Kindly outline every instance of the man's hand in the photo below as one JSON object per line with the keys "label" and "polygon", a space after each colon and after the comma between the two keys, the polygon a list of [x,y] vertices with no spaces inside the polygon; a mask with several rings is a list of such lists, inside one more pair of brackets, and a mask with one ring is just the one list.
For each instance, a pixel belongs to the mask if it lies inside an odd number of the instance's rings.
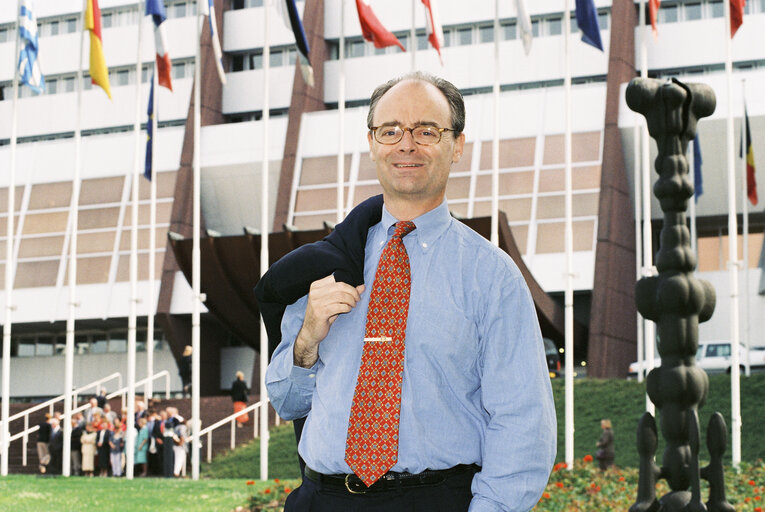
{"label": "man's hand", "polygon": [[360,295],[364,290],[363,284],[356,287],[340,282],[336,282],[332,274],[322,279],[313,282],[310,287],[304,322],[298,334],[294,347],[294,364],[304,368],[311,368],[318,359],[318,348],[321,341],[327,336],[330,327],[339,314],[350,312],[360,299]]}

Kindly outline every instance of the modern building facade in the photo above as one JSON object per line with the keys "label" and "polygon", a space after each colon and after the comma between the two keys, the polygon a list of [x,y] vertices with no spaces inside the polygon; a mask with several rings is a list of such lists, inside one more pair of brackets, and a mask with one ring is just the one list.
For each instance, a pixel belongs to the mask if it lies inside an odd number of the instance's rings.
{"label": "modern building facade", "polygon": [[[399,37],[407,52],[395,48],[377,49],[362,39],[353,1],[309,0],[299,3],[308,36],[316,84],[308,88],[297,69],[293,36],[273,9],[270,13],[269,124],[263,122],[263,0],[216,1],[227,82],[222,87],[212,66],[208,31],[204,34],[201,144],[203,237],[234,237],[259,227],[264,130],[268,130],[269,220],[274,232],[319,230],[337,221],[337,152],[343,151],[342,215],[361,200],[380,192],[368,154],[366,116],[369,95],[377,84],[417,68],[448,78],[464,92],[467,107],[466,146],[463,160],[452,169],[447,196],[453,214],[467,219],[491,214],[492,146],[495,116],[499,116],[500,204],[524,264],[544,291],[560,302],[565,285],[564,222],[564,173],[563,2],[550,0],[528,2],[535,37],[529,55],[523,51],[513,2],[500,3],[500,33],[494,31],[494,2],[438,1],[444,32],[443,65],[427,41],[422,4],[408,0],[370,2],[380,20]],[[47,91],[39,97],[22,88],[18,108],[15,266],[11,392],[14,397],[40,397],[62,393],[64,325],[68,311],[67,262],[71,214],[78,208],[78,293],[75,384],[126,368],[127,315],[129,310],[130,192],[135,155],[134,117],[137,88],[145,111],[154,52],[150,22],[140,14],[137,2],[102,0],[104,48],[114,99],[84,80],[81,192],[78,204],[72,204],[77,70],[80,60],[80,0],[36,1],[40,35],[40,55]],[[624,87],[639,71],[638,3],[596,0],[605,53],[583,44],[572,20],[571,50],[572,78],[575,299],[576,319],[588,327],[589,337],[577,343],[574,356],[595,376],[623,376],[636,354],[637,316],[631,294],[635,279],[634,126],[639,120],[624,104]],[[190,340],[191,290],[167,238],[169,232],[191,237],[191,174],[194,131],[190,119],[196,46],[196,6],[193,0],[167,0],[168,27],[174,91],[158,90],[159,130],[154,139],[157,156],[158,214],[155,254],[149,252],[148,183],[141,178],[139,214],[139,291],[148,294],[147,262],[153,257],[157,266],[157,311],[148,310],[148,299],[139,304],[139,350],[146,345],[145,316],[157,314],[156,370],[169,369],[179,390],[175,359]],[[702,339],[728,339],[727,278],[727,192],[725,174],[725,119],[728,109],[722,1],[662,1],[658,38],[646,38],[648,75],[709,83],[719,102],[714,116],[698,125],[704,161],[704,192],[697,204],[699,270],[718,287],[718,311],[699,333]],[[759,35],[765,27],[765,0],[749,0],[745,20],[733,42],[733,116],[742,117],[744,79],[759,182],[765,181],[765,53]],[[202,317],[203,392],[211,394],[227,388],[236,370],[244,370],[253,384],[257,346],[215,315],[212,306]],[[0,4],[0,167],[7,170],[15,44],[15,1]],[[761,272],[757,267],[765,224],[762,207],[750,207],[747,286],[749,343],[765,344],[761,320],[765,299],[757,293]],[[5,256],[8,172],[0,173],[0,255]],[[493,99],[495,34],[500,38],[499,105]],[[345,90],[344,137],[339,141],[339,90]],[[135,64],[139,19],[143,22],[140,80]],[[654,248],[662,213],[653,201]],[[345,19],[343,72],[340,59],[341,19]],[[138,378],[146,376],[139,351]]]}

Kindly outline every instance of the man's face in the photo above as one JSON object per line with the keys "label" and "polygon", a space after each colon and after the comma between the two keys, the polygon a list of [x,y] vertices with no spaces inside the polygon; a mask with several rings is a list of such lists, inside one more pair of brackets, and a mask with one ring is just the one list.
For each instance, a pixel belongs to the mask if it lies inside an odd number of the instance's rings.
{"label": "man's face", "polygon": [[[464,146],[464,133],[455,138],[454,132],[444,131],[440,143],[432,145],[420,145],[414,142],[411,132],[407,131],[398,143],[391,145],[380,144],[369,134],[370,155],[376,165],[377,177],[383,187],[385,202],[405,201],[418,203],[433,209],[443,200],[451,164],[460,161]],[[433,85],[424,81],[407,80],[397,84],[381,97],[374,112],[373,126],[397,125],[404,129],[426,124],[438,127],[452,128],[450,110],[446,97]]]}

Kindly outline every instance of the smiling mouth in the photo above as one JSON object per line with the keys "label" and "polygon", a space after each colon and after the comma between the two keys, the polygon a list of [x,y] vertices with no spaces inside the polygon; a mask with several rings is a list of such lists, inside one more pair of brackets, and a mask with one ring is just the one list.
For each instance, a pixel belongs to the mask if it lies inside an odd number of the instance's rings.
{"label": "smiling mouth", "polygon": [[392,165],[397,168],[413,168],[422,167],[423,164],[411,163],[397,163]]}

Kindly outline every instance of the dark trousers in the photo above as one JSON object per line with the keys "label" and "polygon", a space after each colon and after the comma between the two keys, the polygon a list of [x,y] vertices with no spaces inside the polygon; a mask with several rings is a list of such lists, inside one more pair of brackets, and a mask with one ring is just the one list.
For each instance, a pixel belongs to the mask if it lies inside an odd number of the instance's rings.
{"label": "dark trousers", "polygon": [[174,462],[173,441],[173,437],[163,437],[163,473],[164,477],[174,477]]}
{"label": "dark trousers", "polygon": [[472,498],[471,485],[474,474],[471,471],[448,476],[442,483],[433,486],[413,487],[362,494],[351,494],[345,490],[324,486],[307,478],[303,478],[303,483],[289,495],[286,501],[284,512],[467,512]]}

